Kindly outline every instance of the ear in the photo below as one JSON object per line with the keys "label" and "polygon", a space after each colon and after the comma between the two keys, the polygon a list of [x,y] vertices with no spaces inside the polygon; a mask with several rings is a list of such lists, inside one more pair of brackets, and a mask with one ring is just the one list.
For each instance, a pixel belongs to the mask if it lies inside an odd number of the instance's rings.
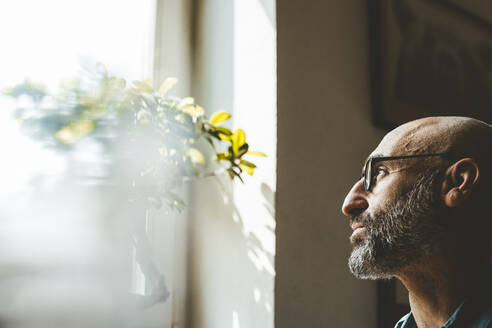
{"label": "ear", "polygon": [[480,180],[480,170],[476,162],[470,158],[464,158],[451,165],[447,170],[445,174],[442,186],[441,193],[442,198],[446,206],[451,207],[455,207],[461,204],[470,196]]}

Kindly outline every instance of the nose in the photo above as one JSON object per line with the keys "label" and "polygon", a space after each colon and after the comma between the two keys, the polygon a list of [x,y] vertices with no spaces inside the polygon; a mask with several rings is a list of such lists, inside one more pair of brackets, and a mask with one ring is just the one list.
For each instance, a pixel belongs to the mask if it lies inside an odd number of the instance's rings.
{"label": "nose", "polygon": [[342,207],[342,213],[346,216],[354,216],[361,213],[368,208],[369,205],[365,197],[365,191],[363,187],[363,179],[361,179],[355,183],[345,198]]}

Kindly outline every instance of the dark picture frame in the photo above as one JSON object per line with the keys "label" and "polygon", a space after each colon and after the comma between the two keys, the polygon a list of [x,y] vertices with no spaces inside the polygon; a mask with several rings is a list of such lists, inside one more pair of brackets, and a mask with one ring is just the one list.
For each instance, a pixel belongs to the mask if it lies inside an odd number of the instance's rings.
{"label": "dark picture frame", "polygon": [[471,13],[453,2],[441,0],[368,0],[369,19],[372,101],[372,118],[375,125],[385,129],[390,129],[408,121],[427,116],[470,116],[492,124],[492,25],[484,18]]}

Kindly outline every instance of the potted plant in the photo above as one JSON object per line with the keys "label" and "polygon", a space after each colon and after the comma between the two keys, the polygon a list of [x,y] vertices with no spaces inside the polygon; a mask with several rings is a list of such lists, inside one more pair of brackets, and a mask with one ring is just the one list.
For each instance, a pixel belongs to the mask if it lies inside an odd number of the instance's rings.
{"label": "potted plant", "polygon": [[[169,294],[163,277],[147,253],[143,250],[148,248],[149,241],[143,227],[149,212],[161,209],[169,213],[182,211],[186,205],[178,191],[183,184],[194,178],[203,178],[220,174],[227,174],[231,180],[237,179],[241,181],[244,173],[252,175],[257,165],[245,158],[249,156],[266,156],[262,153],[250,150],[243,129],[230,130],[222,125],[232,116],[224,111],[215,112],[209,119],[204,110],[191,97],[181,98],[170,95],[169,91],[178,81],[174,78],[167,78],[156,91],[149,79],[128,84],[124,79],[111,76],[101,64],[94,70],[89,71],[83,76],[64,83],[60,93],[50,95],[42,85],[27,81],[3,92],[14,98],[28,98],[28,106],[19,106],[13,115],[22,122],[25,132],[48,147],[68,155],[70,178],[85,184],[115,187],[123,194],[129,211],[135,213],[133,236],[137,262],[142,272],[153,286],[148,294],[135,296],[140,307],[147,307],[166,300]],[[88,152],[96,154],[97,162],[84,163],[75,155]],[[220,165],[216,169],[207,164],[205,154],[211,154]]]}

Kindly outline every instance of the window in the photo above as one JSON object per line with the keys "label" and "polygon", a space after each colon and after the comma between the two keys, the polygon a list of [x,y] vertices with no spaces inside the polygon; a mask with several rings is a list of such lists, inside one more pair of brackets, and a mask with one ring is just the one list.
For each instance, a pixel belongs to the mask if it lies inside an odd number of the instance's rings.
{"label": "window", "polygon": [[[0,277],[1,303],[0,317],[16,325],[62,327],[73,326],[76,322],[86,327],[135,327],[165,325],[170,326],[172,313],[170,295],[173,272],[174,220],[158,220],[150,214],[138,208],[131,212],[123,205],[126,200],[120,189],[109,186],[71,185],[66,175],[79,171],[83,173],[101,159],[85,149],[69,158],[58,152],[44,148],[34,140],[21,133],[12,111],[1,110],[0,137],[3,151],[0,177],[3,181],[0,196],[2,224],[2,252],[0,256],[3,268],[13,274]],[[27,77],[31,81],[45,84],[50,91],[57,90],[60,82],[81,74],[81,67],[95,68],[97,62],[103,63],[110,74],[123,77],[129,82],[153,76],[157,0],[113,1],[20,0],[0,4],[0,32],[3,52],[0,56],[0,87],[5,88],[21,82]],[[1,109],[29,105],[23,97],[18,104],[3,96],[0,100]],[[132,225],[133,215],[141,217],[142,224]],[[135,301],[147,309],[135,311]],[[133,265],[130,257],[133,253]]]}

